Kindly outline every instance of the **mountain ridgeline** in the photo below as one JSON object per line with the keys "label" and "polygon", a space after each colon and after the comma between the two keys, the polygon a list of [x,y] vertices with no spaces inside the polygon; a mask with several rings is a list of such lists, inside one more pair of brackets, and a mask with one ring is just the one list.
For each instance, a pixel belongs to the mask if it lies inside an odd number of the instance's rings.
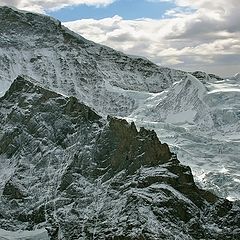
{"label": "mountain ridgeline", "polygon": [[[171,152],[167,143],[161,143],[155,131],[128,122],[124,118],[147,119],[153,123],[168,121],[175,124],[177,114],[178,118],[192,127],[208,126],[207,130],[212,129],[223,129],[231,123],[231,131],[238,132],[239,116],[236,109],[239,106],[230,100],[229,95],[224,96],[233,111],[227,112],[228,108],[211,110],[219,93],[208,91],[214,82],[223,82],[222,78],[200,72],[191,73],[157,66],[146,59],[131,57],[107,47],[89,41],[65,28],[60,22],[47,16],[24,12],[8,7],[0,7],[0,174],[0,239],[7,239],[5,230],[11,234],[18,230],[27,230],[33,236],[20,239],[62,240],[83,239],[148,240],[167,239],[221,239],[238,240],[240,233],[240,207],[238,201],[231,202],[208,191],[200,189],[195,183],[190,167],[181,164],[176,154]],[[36,237],[36,229],[41,234],[42,238]],[[187,113],[188,118],[183,120],[182,113]],[[219,111],[224,111],[224,118],[219,116]],[[238,94],[234,91],[234,98],[238,99]],[[238,80],[232,79],[231,86]],[[230,113],[232,122],[227,121]],[[186,130],[180,129],[187,137]],[[172,129],[167,124],[167,131]],[[178,124],[174,131],[180,128]],[[234,148],[228,148],[234,152]]]}
{"label": "mountain ridgeline", "polygon": [[5,34],[0,35],[1,52],[0,61],[2,67],[0,71],[0,79],[11,82],[19,75],[23,74],[31,77],[51,89],[67,95],[74,95],[101,114],[121,115],[124,116],[132,112],[137,106],[133,98],[116,91],[112,92],[108,87],[118,88],[135,91],[160,92],[169,87],[172,82],[186,76],[185,72],[165,68],[161,68],[147,60],[140,58],[133,58],[107,47],[89,41],[67,29],[58,21],[46,16],[22,12],[3,6],[0,10],[0,31]]}
{"label": "mountain ridgeline", "polygon": [[210,192],[200,189],[195,185],[190,168],[182,165],[166,144],[162,144],[158,139],[155,132],[142,128],[138,131],[133,123],[129,124],[125,120],[109,117],[106,121],[74,97],[66,97],[43,88],[30,79],[18,77],[0,100],[0,148],[1,174],[0,228],[7,230],[14,231],[19,229],[32,230],[38,227],[45,227],[49,232],[50,239],[174,239],[178,237],[182,239],[236,239],[239,233],[236,229],[239,222],[239,209],[236,204],[219,198]]}

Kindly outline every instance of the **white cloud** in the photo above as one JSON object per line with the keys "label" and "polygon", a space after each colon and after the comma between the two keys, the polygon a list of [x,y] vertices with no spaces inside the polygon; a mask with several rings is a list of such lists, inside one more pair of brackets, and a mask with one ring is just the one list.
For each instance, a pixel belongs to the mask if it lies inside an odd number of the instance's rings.
{"label": "white cloud", "polygon": [[40,13],[44,13],[46,10],[50,11],[54,11],[62,8],[70,6],[74,6],[83,4],[88,5],[102,6],[106,6],[114,2],[116,0],[0,0],[0,6],[9,5],[7,6],[12,6],[18,8],[22,10],[26,10]]}
{"label": "white cloud", "polygon": [[240,4],[239,0],[221,0],[215,1],[211,0],[175,0],[177,7],[167,12],[164,19],[155,20],[151,19],[147,19],[125,20],[118,16],[98,20],[88,19],[65,23],[66,26],[79,33],[85,37],[99,43],[107,45],[130,54],[140,55],[144,56],[157,63],[168,66],[190,70],[200,69],[211,72],[212,71],[221,75],[225,75],[232,74],[234,70],[240,72],[240,24],[240,17],[239,13],[240,9]]}
{"label": "white cloud", "polygon": [[172,2],[176,4],[177,6],[186,7],[197,8],[195,9],[203,8],[208,10],[211,9],[221,8],[224,9],[238,6],[240,4],[239,1],[240,0],[228,0],[230,1],[224,0],[215,0],[217,1],[209,0],[148,0],[146,1],[153,2]]}
{"label": "white cloud", "polygon": [[[65,25],[89,39],[125,52],[129,54],[142,55],[159,64],[189,70],[200,69],[225,75],[240,71],[240,0],[145,0],[155,2],[170,2],[175,3],[176,7],[167,11],[166,12],[163,19],[156,20],[150,19],[125,20],[118,16],[99,20],[89,19],[84,19],[77,21],[65,23]],[[98,6],[105,6],[110,4],[117,0],[0,0],[0,5],[11,5],[20,9],[33,11],[43,13],[46,11],[52,11],[69,6],[74,6],[84,4]]]}

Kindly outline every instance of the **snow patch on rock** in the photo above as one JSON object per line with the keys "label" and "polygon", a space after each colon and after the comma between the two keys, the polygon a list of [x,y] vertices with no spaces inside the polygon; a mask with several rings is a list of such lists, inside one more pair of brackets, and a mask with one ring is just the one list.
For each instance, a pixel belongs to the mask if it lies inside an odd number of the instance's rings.
{"label": "snow patch on rock", "polygon": [[0,229],[0,240],[50,240],[50,237],[49,237],[46,229],[37,229],[33,231],[15,231],[17,232],[2,230],[4,229]]}

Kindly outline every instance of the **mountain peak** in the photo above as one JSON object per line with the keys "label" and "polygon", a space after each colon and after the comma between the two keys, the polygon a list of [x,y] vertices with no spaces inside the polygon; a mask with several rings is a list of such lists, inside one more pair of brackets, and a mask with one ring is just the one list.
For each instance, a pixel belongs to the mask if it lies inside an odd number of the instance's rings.
{"label": "mountain peak", "polygon": [[24,48],[31,49],[35,47],[41,48],[46,47],[54,47],[57,43],[61,43],[65,42],[70,41],[83,44],[89,42],[79,35],[70,31],[70,30],[63,26],[62,26],[60,21],[46,15],[34,13],[18,10],[19,9],[4,6],[0,8],[0,20],[1,18],[0,27],[1,31],[5,33],[0,37],[0,41],[3,42],[3,47],[9,47]]}
{"label": "mountain peak", "polygon": [[[47,15],[36,13],[31,12],[23,10],[21,10],[13,6],[9,6],[5,5],[6,6],[0,6],[0,10],[1,14],[11,15],[13,18],[13,15],[21,15],[21,16],[25,15],[29,15],[29,16],[31,15],[37,17],[37,16],[39,17],[51,19],[57,23],[59,24],[61,22]],[[11,19],[14,20],[14,19],[15,18]]]}
{"label": "mountain peak", "polygon": [[3,98],[6,99],[15,99],[13,98],[17,95],[20,95],[24,93],[32,94],[33,93],[46,94],[56,96],[58,95],[52,91],[48,90],[40,85],[40,83],[29,77],[23,75],[19,75],[13,82],[10,87],[5,94]]}
{"label": "mountain peak", "polygon": [[236,80],[240,80],[240,73],[236,73],[234,76],[234,77]]}
{"label": "mountain peak", "polygon": [[[17,13],[21,13],[24,14],[30,13],[29,11],[21,10],[13,6],[9,5],[2,5],[4,6],[0,6],[0,11],[4,11],[6,12],[13,11]],[[42,14],[37,14],[40,15],[44,15]],[[32,14],[36,14],[38,13],[34,13]]]}
{"label": "mountain peak", "polygon": [[[190,168],[181,164],[175,155],[171,153],[167,145],[160,142],[155,132],[142,128],[138,131],[133,123],[129,124],[126,120],[109,117],[106,121],[73,97],[64,97],[29,81],[20,75],[14,82],[4,97],[0,99],[0,142],[1,180],[0,191],[2,195],[0,202],[0,228],[7,230],[31,230],[45,226],[50,236],[54,239],[59,235],[73,239],[92,239],[93,235],[99,239],[105,238],[114,239],[140,239],[148,237],[150,239],[170,239],[177,236],[182,239],[193,239],[197,236],[216,239],[221,236],[225,237],[236,226],[236,222],[227,224],[229,216],[234,222],[238,213],[231,202],[224,201],[208,191],[200,190],[194,182]],[[207,225],[205,221],[209,221],[218,226],[217,230]],[[72,232],[72,227],[77,230]]]}
{"label": "mountain peak", "polygon": [[[206,162],[212,163],[220,157],[213,151],[219,148],[219,142],[212,148],[212,142],[216,143],[215,137],[207,138],[197,137],[183,125],[175,126],[164,122],[174,112],[174,121],[188,112],[192,116],[190,120],[192,127],[204,117],[205,126],[211,123],[208,118],[212,112],[201,97],[205,90],[203,84],[205,76],[201,82],[183,71],[160,67],[142,58],[131,57],[120,52],[84,39],[65,28],[60,23],[46,16],[7,9],[0,9],[0,43],[1,53],[0,84],[14,82],[0,101],[0,237],[3,228],[10,231],[46,228],[53,240],[60,236],[67,239],[208,239],[227,239],[229,235],[238,238],[238,223],[239,209],[238,204],[226,201],[207,191],[199,189],[195,183],[190,167],[182,165],[166,144],[160,142],[156,132],[130,124],[119,116],[125,118],[138,111],[150,107],[149,111],[143,116],[150,122],[152,117],[160,128],[159,135],[171,134],[165,140],[184,148],[185,159],[190,159],[204,168]],[[231,151],[235,165],[237,155],[234,151],[234,146],[224,142],[227,147],[223,151]],[[222,159],[231,155],[226,153],[220,155]],[[224,114],[224,121],[229,119]],[[107,115],[119,117],[109,117],[105,119]],[[163,112],[163,118],[158,119]]]}

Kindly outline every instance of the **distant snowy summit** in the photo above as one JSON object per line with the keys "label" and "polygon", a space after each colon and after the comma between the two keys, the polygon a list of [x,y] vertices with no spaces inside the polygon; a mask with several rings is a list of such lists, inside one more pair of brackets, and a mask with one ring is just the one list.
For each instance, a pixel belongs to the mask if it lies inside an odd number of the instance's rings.
{"label": "distant snowy summit", "polygon": [[232,77],[230,79],[238,81],[240,81],[240,73],[237,73]]}
{"label": "distant snowy summit", "polygon": [[96,44],[70,31],[59,22],[47,16],[18,11],[7,7],[1,7],[0,16],[2,20],[0,24],[3,33],[0,37],[2,57],[0,73],[1,89],[1,96],[18,75],[25,75],[31,77],[46,87],[60,93],[70,96],[75,96],[81,101],[91,107],[102,116],[111,115],[123,117],[131,117],[146,120],[150,120],[180,124],[188,123],[192,126],[217,127],[211,110],[203,97],[199,98],[203,91],[213,90],[214,84],[225,80],[217,76],[204,73],[199,71],[192,73],[157,66],[148,60],[138,57],[132,57],[102,45]]}
{"label": "distant snowy summit", "polygon": [[[201,189],[196,185],[190,168],[181,164],[175,154],[171,152],[167,144],[161,143],[154,131],[143,128],[137,129],[134,123],[129,123],[125,120],[112,117],[104,119],[74,97],[66,97],[42,87],[30,78],[18,77],[0,100],[0,194],[0,239],[44,240],[55,239],[127,239],[131,240],[150,239],[204,239],[236,239],[239,235],[239,226],[238,219],[240,211],[239,203],[234,203],[218,197],[211,192]],[[191,82],[186,81],[185,86]]]}

